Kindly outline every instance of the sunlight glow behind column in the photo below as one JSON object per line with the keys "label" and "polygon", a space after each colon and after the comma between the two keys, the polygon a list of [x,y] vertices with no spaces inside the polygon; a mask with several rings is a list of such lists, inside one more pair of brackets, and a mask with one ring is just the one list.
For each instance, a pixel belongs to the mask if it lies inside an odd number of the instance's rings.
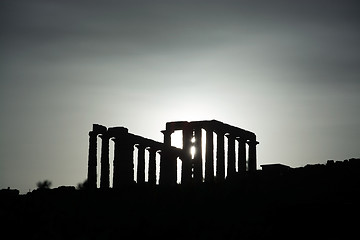
{"label": "sunlight glow behind column", "polygon": [[[171,136],[171,145],[178,148],[183,148],[182,135],[182,131],[175,131]],[[182,163],[180,159],[178,157],[177,162],[177,183],[181,183],[181,173]]]}

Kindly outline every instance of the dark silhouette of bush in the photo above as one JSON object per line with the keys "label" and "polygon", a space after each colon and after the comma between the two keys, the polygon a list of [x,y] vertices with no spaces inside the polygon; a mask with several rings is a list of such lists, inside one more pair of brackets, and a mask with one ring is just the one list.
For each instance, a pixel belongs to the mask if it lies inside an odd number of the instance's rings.
{"label": "dark silhouette of bush", "polygon": [[87,180],[84,180],[86,181],[77,184],[77,189],[80,190],[84,189],[88,189],[89,185]]}
{"label": "dark silhouette of bush", "polygon": [[52,184],[52,182],[48,180],[46,180],[42,181],[37,182],[37,184],[36,184],[39,190],[40,189],[50,189],[50,188]]}

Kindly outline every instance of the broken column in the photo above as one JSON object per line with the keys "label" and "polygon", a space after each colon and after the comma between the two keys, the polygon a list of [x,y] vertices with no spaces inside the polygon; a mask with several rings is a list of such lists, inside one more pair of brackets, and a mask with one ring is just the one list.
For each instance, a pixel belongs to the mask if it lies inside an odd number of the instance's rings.
{"label": "broken column", "polygon": [[249,152],[248,167],[248,171],[251,172],[255,172],[256,170],[256,162],[257,158],[256,153],[256,145],[259,143],[254,139],[252,140],[250,140],[247,142],[249,146]]}
{"label": "broken column", "polygon": [[97,188],[97,135],[99,134],[95,133],[97,132],[91,131],[89,133],[89,144],[88,163],[88,173],[87,180],[89,188]]}

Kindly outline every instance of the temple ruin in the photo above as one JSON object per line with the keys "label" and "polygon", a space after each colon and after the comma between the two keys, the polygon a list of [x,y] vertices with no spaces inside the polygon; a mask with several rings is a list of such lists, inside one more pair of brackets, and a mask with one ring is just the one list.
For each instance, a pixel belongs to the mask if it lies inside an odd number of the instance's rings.
{"label": "temple ruin", "polygon": [[[137,184],[145,183],[145,154],[148,154],[147,183],[156,185],[157,181],[157,168],[159,167],[159,185],[177,185],[177,161],[181,160],[181,184],[222,181],[227,177],[231,177],[237,173],[256,172],[256,148],[257,142],[255,133],[214,120],[207,121],[179,121],[166,123],[166,129],[162,131],[164,138],[163,143],[129,133],[127,127],[107,127],[97,124],[93,124],[93,129],[89,133],[88,177],[87,179],[89,188],[97,188],[97,172],[98,152],[97,148],[98,136],[101,140],[100,175],[100,188],[110,188],[110,175],[109,148],[110,140],[114,141],[113,178],[113,188],[117,188],[134,183],[135,175]],[[182,131],[182,148],[172,147],[171,136],[176,131]],[[134,146],[137,150],[136,174],[134,170]],[[160,167],[156,164],[156,153],[160,153]],[[195,149],[194,154],[191,154],[191,149]],[[227,150],[225,143],[225,136],[227,140]],[[216,134],[216,142],[214,142],[214,134]],[[205,145],[202,144],[205,137]]]}

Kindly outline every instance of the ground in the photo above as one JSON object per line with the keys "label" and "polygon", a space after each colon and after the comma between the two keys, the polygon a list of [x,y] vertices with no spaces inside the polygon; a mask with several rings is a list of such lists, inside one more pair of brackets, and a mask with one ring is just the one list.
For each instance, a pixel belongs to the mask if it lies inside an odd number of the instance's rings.
{"label": "ground", "polygon": [[359,208],[360,179],[357,166],[343,163],[336,166],[330,164],[310,166],[283,172],[261,172],[245,175],[240,175],[221,183],[167,186],[134,185],[116,189],[86,189],[78,190],[73,187],[62,187],[55,189],[39,189],[25,195],[19,195],[17,190],[3,189],[0,194],[2,227],[2,233],[7,236],[22,237],[29,239],[125,239],[132,238],[201,239],[259,239],[300,237],[309,239],[320,238],[346,238],[356,234],[359,221],[360,207]]}

